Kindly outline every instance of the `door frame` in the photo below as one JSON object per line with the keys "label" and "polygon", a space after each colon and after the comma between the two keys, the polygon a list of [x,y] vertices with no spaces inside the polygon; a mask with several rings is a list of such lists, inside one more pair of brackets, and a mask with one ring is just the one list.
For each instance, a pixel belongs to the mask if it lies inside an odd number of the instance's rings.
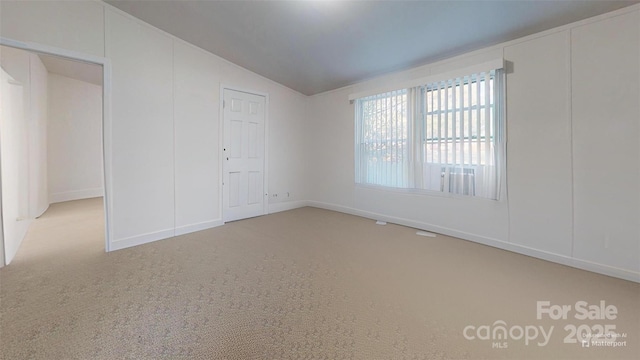
{"label": "door frame", "polygon": [[219,140],[219,182],[220,186],[219,191],[219,203],[220,219],[224,225],[224,188],[223,184],[224,174],[224,110],[223,106],[224,98],[224,90],[228,90],[246,93],[259,96],[263,96],[265,100],[264,138],[264,160],[263,183],[264,188],[263,194],[264,198],[262,215],[269,214],[268,169],[268,158],[269,122],[269,105],[270,101],[268,93],[253,90],[235,86],[231,86],[221,83],[219,94]]}
{"label": "door frame", "polygon": [[[112,237],[113,231],[111,219],[113,218],[112,213],[113,206],[112,193],[112,119],[111,114],[112,102],[112,88],[111,77],[112,69],[110,59],[103,57],[83,53],[35,43],[18,41],[3,37],[0,37],[0,45],[11,47],[35,53],[49,55],[66,58],[70,60],[78,61],[102,66],[103,72],[103,83],[102,87],[103,91],[102,126],[102,161],[104,196],[105,236],[105,251],[108,252],[112,250]],[[4,242],[0,244],[4,249]]]}

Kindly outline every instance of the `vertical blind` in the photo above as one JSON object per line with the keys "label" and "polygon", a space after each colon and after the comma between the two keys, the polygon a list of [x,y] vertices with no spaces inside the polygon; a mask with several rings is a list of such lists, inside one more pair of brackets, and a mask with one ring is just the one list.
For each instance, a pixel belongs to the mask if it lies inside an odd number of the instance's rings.
{"label": "vertical blind", "polygon": [[427,84],[420,88],[424,104],[421,121],[423,133],[422,142],[423,189],[446,191],[453,193],[496,199],[498,195],[499,178],[498,153],[501,142],[499,130],[501,126],[497,121],[501,117],[496,114],[499,108],[498,93],[501,86],[496,86],[500,77],[495,75],[498,71],[494,70]]}
{"label": "vertical blind", "polygon": [[499,196],[501,169],[504,157],[502,99],[502,70],[492,70],[429,83],[420,86],[359,98],[356,102],[356,182],[366,184],[399,188],[414,188],[495,199]]}
{"label": "vertical blind", "polygon": [[358,159],[356,166],[356,176],[361,183],[403,188],[409,186],[410,125],[408,89],[404,89],[371,96],[359,99],[356,108],[356,117],[362,120],[356,122],[356,139]]}

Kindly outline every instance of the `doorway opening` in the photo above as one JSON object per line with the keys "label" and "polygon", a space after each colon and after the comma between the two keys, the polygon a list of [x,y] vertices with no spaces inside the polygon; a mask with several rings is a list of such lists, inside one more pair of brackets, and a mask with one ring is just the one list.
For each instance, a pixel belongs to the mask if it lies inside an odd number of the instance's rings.
{"label": "doorway opening", "polygon": [[1,219],[0,236],[0,266],[8,265],[23,246],[34,248],[39,257],[47,252],[62,256],[81,243],[71,241],[75,232],[81,238],[86,237],[100,251],[110,251],[109,210],[109,190],[106,153],[108,112],[110,101],[109,64],[106,59],[35,44],[28,44],[0,38],[1,82],[0,117],[0,190]]}

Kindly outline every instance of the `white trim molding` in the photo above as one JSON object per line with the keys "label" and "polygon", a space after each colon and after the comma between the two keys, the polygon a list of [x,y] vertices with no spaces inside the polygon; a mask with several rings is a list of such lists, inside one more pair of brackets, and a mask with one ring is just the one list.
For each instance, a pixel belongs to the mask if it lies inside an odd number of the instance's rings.
{"label": "white trim molding", "polygon": [[432,232],[465,240],[532,257],[575,268],[639,283],[640,283],[640,272],[636,272],[586,260],[578,259],[563,255],[553,253],[495,239],[435,225],[376,213],[338,205],[314,201],[306,201],[307,206],[340,212],[358,216],[374,220],[380,220],[421,230]]}
{"label": "white trim molding", "polygon": [[167,229],[161,231],[153,232],[121,239],[115,240],[112,242],[110,251],[118,250],[127,248],[148,243],[160,240],[167,239],[174,237],[174,229]]}
{"label": "white trim molding", "polygon": [[180,226],[177,226],[175,230],[175,236],[178,236],[199,231],[205,230],[223,225],[224,223],[221,218],[220,219],[212,220],[198,223]]}
{"label": "white trim molding", "polygon": [[104,188],[93,188],[91,189],[87,189],[71,191],[55,193],[49,194],[49,203],[56,203],[90,198],[101,197],[104,195]]}
{"label": "white trim molding", "polygon": [[269,206],[269,214],[277,213],[279,212],[291,210],[304,207],[309,206],[307,201],[284,201],[286,202],[270,203]]}

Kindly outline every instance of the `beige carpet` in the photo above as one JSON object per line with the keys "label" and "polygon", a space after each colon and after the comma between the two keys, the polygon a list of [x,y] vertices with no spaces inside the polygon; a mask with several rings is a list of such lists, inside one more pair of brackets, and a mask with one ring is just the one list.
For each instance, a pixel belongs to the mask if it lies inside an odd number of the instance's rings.
{"label": "beige carpet", "polygon": [[[12,264],[0,270],[0,342],[2,359],[365,359],[600,358],[637,359],[640,352],[640,285],[563,266],[444,236],[433,238],[416,236],[414,229],[394,225],[380,226],[367,219],[310,207],[232,223],[213,229],[107,254],[104,250],[101,198],[52,205],[45,215],[35,222]],[[564,326],[583,325],[597,329],[597,325],[615,325],[618,332],[627,334],[624,346],[614,348],[562,343],[568,333]],[[599,305],[600,299],[617,308],[617,319],[575,320],[574,304],[582,300]],[[573,306],[566,320],[536,320],[536,302],[546,300],[554,304]],[[527,344],[519,336],[518,326],[532,333],[534,327],[553,330],[546,345],[538,347],[542,334]],[[480,340],[500,319],[513,334],[508,339]],[[477,337],[469,341],[462,334],[469,325],[467,335]],[[494,341],[507,349],[492,348]]]}

